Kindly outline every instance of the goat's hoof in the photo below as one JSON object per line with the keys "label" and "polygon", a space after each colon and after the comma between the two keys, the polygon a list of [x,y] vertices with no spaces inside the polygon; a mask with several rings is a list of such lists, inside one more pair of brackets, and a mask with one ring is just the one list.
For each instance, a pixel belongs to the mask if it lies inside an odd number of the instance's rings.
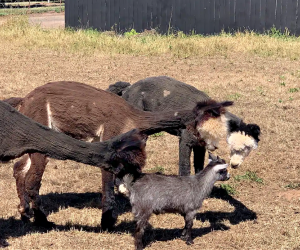
{"label": "goat's hoof", "polygon": [[194,243],[194,241],[192,240],[186,240],[186,244],[189,245],[195,244]]}

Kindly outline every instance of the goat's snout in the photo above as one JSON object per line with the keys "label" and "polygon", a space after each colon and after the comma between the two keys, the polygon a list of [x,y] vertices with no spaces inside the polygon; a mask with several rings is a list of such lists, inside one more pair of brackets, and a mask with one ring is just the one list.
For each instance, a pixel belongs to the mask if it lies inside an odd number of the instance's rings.
{"label": "goat's snout", "polygon": [[230,173],[227,173],[226,180],[226,181],[230,179]]}

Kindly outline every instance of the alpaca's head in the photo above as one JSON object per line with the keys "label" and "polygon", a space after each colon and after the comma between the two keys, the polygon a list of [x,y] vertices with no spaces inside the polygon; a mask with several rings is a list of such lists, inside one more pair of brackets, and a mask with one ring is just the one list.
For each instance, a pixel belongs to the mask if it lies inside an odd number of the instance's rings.
{"label": "alpaca's head", "polygon": [[197,114],[196,123],[196,129],[199,134],[199,140],[204,141],[207,149],[212,151],[218,148],[219,141],[226,138],[228,130],[228,124],[227,119],[225,115],[226,109],[224,108],[233,105],[233,102],[228,101],[219,103],[213,100],[208,100],[210,101],[202,102],[198,103],[194,110]]}
{"label": "alpaca's head", "polygon": [[120,136],[119,135],[119,139],[115,139],[111,147],[114,153],[110,157],[108,164],[112,166],[112,171],[117,177],[122,178],[125,174],[139,175],[142,171],[143,166],[145,165],[146,159],[146,152],[145,148],[147,139],[147,135],[142,133],[137,130],[132,130]]}
{"label": "alpaca's head", "polygon": [[230,163],[233,168],[239,167],[244,160],[250,153],[252,150],[257,148],[259,140],[260,131],[260,127],[255,124],[246,124],[242,122],[239,124],[237,124],[233,121],[229,121],[229,133],[227,139],[230,149],[231,154]]}

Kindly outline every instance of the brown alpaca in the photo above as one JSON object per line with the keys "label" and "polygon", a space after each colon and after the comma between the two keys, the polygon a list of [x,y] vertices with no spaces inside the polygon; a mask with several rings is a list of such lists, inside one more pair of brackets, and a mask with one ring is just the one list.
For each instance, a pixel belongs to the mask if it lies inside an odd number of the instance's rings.
{"label": "brown alpaca", "polygon": [[[20,112],[36,121],[57,131],[62,132],[75,138],[91,142],[104,141],[135,128],[148,135],[164,130],[185,128],[185,123],[198,139],[209,143],[208,148],[214,147],[217,139],[213,133],[226,136],[227,129],[224,115],[226,106],[230,106],[233,102],[218,103],[212,100],[204,103],[200,103],[192,110],[178,110],[160,113],[145,112],[134,108],[123,99],[113,94],[82,83],[72,82],[52,82],[37,88],[18,102],[12,102],[11,98],[9,102],[18,107]],[[47,161],[46,156],[38,153],[24,156],[15,166],[14,173],[17,184],[17,190],[20,201],[19,210],[24,221],[29,221],[29,205],[30,201],[34,211],[35,223],[46,226],[52,226],[40,209],[39,191],[42,177]],[[102,209],[102,219],[101,223],[102,229],[111,229],[117,218],[114,209],[115,200],[114,195],[114,175],[102,169],[102,188],[103,192]]]}
{"label": "brown alpaca", "polygon": [[[132,173],[135,175],[141,175],[141,169],[145,163],[146,156],[145,151],[146,137],[137,131],[133,130],[105,142],[89,143],[74,139],[62,133],[57,132],[34,121],[18,112],[8,104],[0,101],[0,161],[7,161],[23,155],[25,153],[32,153],[37,152],[42,153],[52,158],[63,160],[68,159],[100,167],[115,174],[120,178],[127,173]],[[0,248],[8,246],[8,243],[3,239],[3,235],[0,234]]]}

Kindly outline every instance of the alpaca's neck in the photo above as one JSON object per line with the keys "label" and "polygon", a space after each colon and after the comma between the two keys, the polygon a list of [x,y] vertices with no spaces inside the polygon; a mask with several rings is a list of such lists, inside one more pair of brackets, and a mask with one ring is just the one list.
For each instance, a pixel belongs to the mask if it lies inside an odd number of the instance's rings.
{"label": "alpaca's neck", "polygon": [[195,119],[195,115],[193,114],[192,110],[180,110],[182,111],[178,111],[156,112],[144,112],[144,115],[142,119],[140,119],[139,124],[140,124],[139,129],[149,135],[155,133],[162,131],[167,131],[170,129],[178,129],[185,128],[185,124],[192,121]]}

